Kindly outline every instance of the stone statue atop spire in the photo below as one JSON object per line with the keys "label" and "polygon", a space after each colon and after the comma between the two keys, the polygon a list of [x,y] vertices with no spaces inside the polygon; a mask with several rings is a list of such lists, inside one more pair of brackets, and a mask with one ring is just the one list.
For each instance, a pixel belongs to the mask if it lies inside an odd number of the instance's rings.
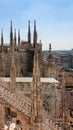
{"label": "stone statue atop spire", "polygon": [[16,29],[14,29],[14,43],[16,47]]}
{"label": "stone statue atop spire", "polygon": [[1,29],[1,53],[3,50],[3,40],[4,42],[3,35],[3,29]]}
{"label": "stone statue atop spire", "polygon": [[30,19],[28,22],[28,43],[31,43],[31,37],[30,26]]}
{"label": "stone statue atop spire", "polygon": [[18,29],[18,49],[20,46],[20,29]]}
{"label": "stone statue atop spire", "polygon": [[51,43],[49,43],[49,54],[48,59],[49,65],[52,65],[54,62],[53,55],[51,49],[52,51],[51,47]]}
{"label": "stone statue atop spire", "polygon": [[33,45],[34,49],[37,43],[37,37],[36,24],[36,20],[34,20],[34,30],[33,41]]}
{"label": "stone statue atop spire", "polygon": [[13,36],[12,25],[12,20],[10,23],[10,47],[12,47],[13,40]]}

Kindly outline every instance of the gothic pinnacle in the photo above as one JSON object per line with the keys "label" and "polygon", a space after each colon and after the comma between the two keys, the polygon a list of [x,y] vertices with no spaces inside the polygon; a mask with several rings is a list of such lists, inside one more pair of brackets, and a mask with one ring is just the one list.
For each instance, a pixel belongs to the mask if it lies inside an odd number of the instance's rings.
{"label": "gothic pinnacle", "polygon": [[34,30],[36,33],[36,20],[34,20]]}
{"label": "gothic pinnacle", "polygon": [[37,37],[36,24],[36,20],[34,20],[34,32],[33,39],[33,43],[34,49],[37,43]]}
{"label": "gothic pinnacle", "polygon": [[31,43],[31,37],[30,26],[30,19],[28,22],[28,43]]}
{"label": "gothic pinnacle", "polygon": [[51,51],[51,43],[49,43],[49,51]]}
{"label": "gothic pinnacle", "polygon": [[18,29],[18,46],[20,46],[20,29]]}
{"label": "gothic pinnacle", "polygon": [[3,29],[1,29],[1,52],[3,49]]}
{"label": "gothic pinnacle", "polygon": [[13,41],[13,37],[12,26],[12,20],[10,23],[10,46],[12,46]]}
{"label": "gothic pinnacle", "polygon": [[16,29],[14,29],[14,43],[16,46]]}

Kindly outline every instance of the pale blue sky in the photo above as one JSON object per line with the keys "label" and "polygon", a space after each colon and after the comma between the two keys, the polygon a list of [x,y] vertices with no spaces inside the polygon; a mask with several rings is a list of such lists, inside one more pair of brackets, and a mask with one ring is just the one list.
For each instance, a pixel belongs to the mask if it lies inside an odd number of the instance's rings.
{"label": "pale blue sky", "polygon": [[69,49],[73,48],[73,0],[0,0],[0,29],[3,28],[4,30],[4,37],[5,41],[9,42],[10,21],[11,19],[13,22],[13,28],[17,28],[16,29],[20,28],[21,30],[21,38],[22,40],[26,40],[27,38],[27,33],[28,21],[30,18],[31,24],[31,32],[33,36],[33,27],[34,19],[36,19],[37,23],[38,41],[41,39],[43,44],[43,49],[48,49],[48,45],[51,41],[52,45],[52,49]]}

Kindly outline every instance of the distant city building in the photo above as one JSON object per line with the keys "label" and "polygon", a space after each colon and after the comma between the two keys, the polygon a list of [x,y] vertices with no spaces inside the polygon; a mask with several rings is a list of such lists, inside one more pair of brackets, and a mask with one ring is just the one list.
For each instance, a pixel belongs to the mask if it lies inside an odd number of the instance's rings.
{"label": "distant city building", "polygon": [[61,66],[65,67],[66,68],[72,68],[73,67],[72,62],[72,55],[71,54],[67,54],[65,53],[60,55],[60,60]]}

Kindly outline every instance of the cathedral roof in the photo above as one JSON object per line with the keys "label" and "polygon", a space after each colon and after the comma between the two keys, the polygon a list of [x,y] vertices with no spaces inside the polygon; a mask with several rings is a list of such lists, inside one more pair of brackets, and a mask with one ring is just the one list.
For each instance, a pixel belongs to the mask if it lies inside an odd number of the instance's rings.
{"label": "cathedral roof", "polygon": [[[57,80],[53,78],[41,77],[40,80],[41,82],[46,83],[59,83],[59,81],[57,81]],[[29,84],[32,80],[32,77],[17,77],[16,80],[16,82],[29,82]],[[1,79],[5,82],[10,82],[10,78],[8,77],[9,78],[3,77],[1,78],[0,79]]]}

